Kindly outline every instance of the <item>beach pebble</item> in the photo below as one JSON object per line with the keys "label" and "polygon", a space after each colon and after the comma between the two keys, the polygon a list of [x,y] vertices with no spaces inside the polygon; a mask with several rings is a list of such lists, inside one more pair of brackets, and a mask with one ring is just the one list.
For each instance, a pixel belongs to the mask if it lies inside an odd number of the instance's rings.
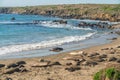
{"label": "beach pebble", "polygon": [[116,61],[118,59],[114,57],[111,57],[107,60],[110,61]]}
{"label": "beach pebble", "polygon": [[0,68],[5,67],[5,64],[0,64]]}

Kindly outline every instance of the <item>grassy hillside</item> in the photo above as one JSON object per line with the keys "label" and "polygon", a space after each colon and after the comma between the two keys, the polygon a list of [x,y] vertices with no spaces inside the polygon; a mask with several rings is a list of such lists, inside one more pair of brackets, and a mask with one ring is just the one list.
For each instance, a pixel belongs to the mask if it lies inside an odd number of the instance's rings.
{"label": "grassy hillside", "polygon": [[[9,8],[7,11],[7,13],[12,13],[27,14],[36,14],[52,16],[56,16],[64,18],[71,18],[82,19],[86,18],[88,19],[92,19],[97,20],[95,19],[105,20],[116,21],[120,21],[120,6],[119,4],[113,5],[115,4],[111,5],[113,4],[110,5],[102,4],[74,4],[70,5],[55,5],[43,6],[39,6],[25,7]],[[2,7],[1,9],[3,9]]]}

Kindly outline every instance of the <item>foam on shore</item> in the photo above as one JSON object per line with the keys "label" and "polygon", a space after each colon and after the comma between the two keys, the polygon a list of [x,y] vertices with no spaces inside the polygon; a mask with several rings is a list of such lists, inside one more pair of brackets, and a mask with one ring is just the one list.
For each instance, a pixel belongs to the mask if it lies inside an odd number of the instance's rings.
{"label": "foam on shore", "polygon": [[81,41],[81,40],[85,40],[85,39],[90,37],[94,34],[96,33],[88,33],[88,34],[81,36],[68,36],[61,38],[48,41],[43,41],[39,43],[25,44],[18,45],[14,45],[8,46],[0,47],[0,55],[9,53],[20,52],[24,51],[33,50],[44,48],[55,46],[60,45],[67,43]]}

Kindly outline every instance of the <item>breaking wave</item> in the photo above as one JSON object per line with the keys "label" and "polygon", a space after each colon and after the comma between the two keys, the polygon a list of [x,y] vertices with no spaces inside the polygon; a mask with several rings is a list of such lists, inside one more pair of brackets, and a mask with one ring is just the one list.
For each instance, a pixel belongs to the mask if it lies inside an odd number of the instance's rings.
{"label": "breaking wave", "polygon": [[68,36],[61,38],[56,39],[47,41],[43,41],[39,43],[24,44],[18,45],[12,45],[8,46],[0,47],[0,55],[9,53],[20,52],[24,51],[33,50],[44,48],[49,47],[61,45],[66,43],[75,42],[79,41],[84,40],[90,37],[94,34],[96,33],[88,33],[88,34],[81,36]]}

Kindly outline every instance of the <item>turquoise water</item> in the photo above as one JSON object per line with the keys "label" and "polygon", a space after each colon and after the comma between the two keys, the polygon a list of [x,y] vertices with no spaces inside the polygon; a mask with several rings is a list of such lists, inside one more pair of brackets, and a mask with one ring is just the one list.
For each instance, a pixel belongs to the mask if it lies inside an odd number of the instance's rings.
{"label": "turquoise water", "polygon": [[[44,49],[52,47],[74,43],[74,44],[78,44],[76,42],[82,41],[92,37],[93,36],[106,32],[106,31],[99,30],[99,32],[97,29],[85,28],[80,28],[76,26],[80,21],[76,20],[67,20],[68,22],[68,24],[56,24],[51,21],[55,20],[59,20],[61,18],[49,17],[42,16],[36,15],[27,15],[9,14],[0,14],[0,55],[6,55],[12,53],[18,53],[18,54],[22,52],[27,51],[35,50]],[[33,20],[38,20],[42,21],[38,24],[32,24],[33,22]],[[14,17],[17,19],[13,21],[12,22],[11,18]]]}

